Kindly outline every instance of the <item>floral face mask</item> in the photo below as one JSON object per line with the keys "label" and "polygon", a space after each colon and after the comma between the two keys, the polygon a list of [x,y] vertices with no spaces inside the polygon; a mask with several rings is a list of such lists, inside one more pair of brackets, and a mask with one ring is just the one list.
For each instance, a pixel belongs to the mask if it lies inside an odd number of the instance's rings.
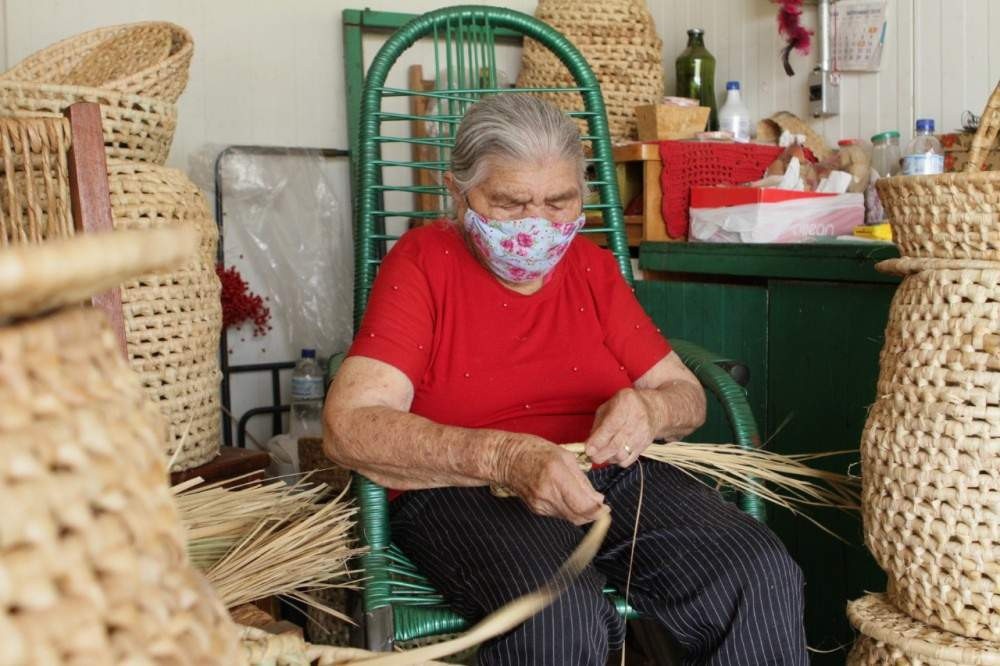
{"label": "floral face mask", "polygon": [[556,223],[540,217],[531,217],[514,220],[490,220],[468,207],[464,217],[464,226],[489,267],[499,278],[512,283],[528,282],[548,274],[558,263],[564,255],[578,231],[584,226],[585,218],[582,213],[574,222]]}

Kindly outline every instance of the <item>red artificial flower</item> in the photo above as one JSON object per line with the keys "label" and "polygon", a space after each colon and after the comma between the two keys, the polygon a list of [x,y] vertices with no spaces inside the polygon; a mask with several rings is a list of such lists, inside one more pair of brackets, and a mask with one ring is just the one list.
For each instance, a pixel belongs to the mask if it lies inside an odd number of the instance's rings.
{"label": "red artificial flower", "polygon": [[786,37],[786,46],[782,52],[782,62],[787,75],[792,77],[794,73],[790,63],[790,56],[793,49],[807,56],[810,50],[812,32],[801,25],[801,17],[803,0],[780,0],[780,5],[778,17],[779,34]]}

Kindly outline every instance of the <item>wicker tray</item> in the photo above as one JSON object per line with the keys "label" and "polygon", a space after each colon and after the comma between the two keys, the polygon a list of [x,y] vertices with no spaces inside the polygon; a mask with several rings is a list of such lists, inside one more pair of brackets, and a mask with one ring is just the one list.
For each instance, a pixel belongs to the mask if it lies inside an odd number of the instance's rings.
{"label": "wicker tray", "polygon": [[853,625],[861,634],[847,660],[848,666],[1000,666],[1000,643],[990,643],[966,638],[938,630],[915,621],[893,607],[883,595],[871,594],[848,604],[848,615]]}

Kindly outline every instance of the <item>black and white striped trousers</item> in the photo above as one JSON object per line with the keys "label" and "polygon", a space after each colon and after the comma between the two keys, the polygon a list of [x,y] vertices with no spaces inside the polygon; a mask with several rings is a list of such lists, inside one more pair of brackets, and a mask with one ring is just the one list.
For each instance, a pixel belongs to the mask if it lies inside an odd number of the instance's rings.
{"label": "black and white striped trousers", "polygon": [[[628,602],[643,614],[657,619],[684,649],[686,664],[763,666],[808,664],[803,625],[803,579],[800,571],[775,535],[710,489],[668,465],[644,460],[645,487]],[[433,489],[407,492],[391,504],[394,539],[441,591],[457,612],[474,621],[547,580],[582,538],[585,530],[563,520],[536,516],[518,500],[495,498],[486,487]],[[607,582],[624,591],[639,488],[637,465],[625,469],[610,467],[591,471],[590,479],[612,510],[612,526],[594,564],[552,605],[506,635],[481,646],[479,664],[604,666],[610,648],[622,644],[625,624],[601,590]]]}

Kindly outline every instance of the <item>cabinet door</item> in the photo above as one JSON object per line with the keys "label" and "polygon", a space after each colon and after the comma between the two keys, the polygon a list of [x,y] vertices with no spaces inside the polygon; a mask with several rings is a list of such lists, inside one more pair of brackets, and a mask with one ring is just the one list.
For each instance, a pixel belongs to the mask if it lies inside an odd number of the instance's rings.
{"label": "cabinet door", "polygon": [[[747,364],[750,371],[750,380],[747,388],[749,401],[762,436],[765,422],[766,378],[767,293],[764,283],[733,283],[687,280],[683,281],[638,281],[636,292],[640,302],[668,338],[683,339],[699,345],[710,351]],[[686,439],[701,442],[728,442],[732,440],[732,431],[718,402],[709,395],[707,424]]]}
{"label": "cabinet door", "polygon": [[[771,281],[769,290],[768,391],[767,435],[769,449],[781,453],[851,451],[847,454],[810,463],[837,471],[859,473],[857,449],[869,406],[874,398],[878,366],[890,301],[896,286],[892,284],[799,281]],[[885,577],[863,545],[860,515],[831,510],[810,511],[815,518],[849,542],[844,544],[804,519],[772,507],[769,524],[777,532],[803,570],[806,580],[806,625],[810,646],[822,650],[852,643],[854,636],[845,615],[845,604],[869,591],[885,590]],[[845,651],[828,654],[812,654],[812,665],[844,664]]]}

